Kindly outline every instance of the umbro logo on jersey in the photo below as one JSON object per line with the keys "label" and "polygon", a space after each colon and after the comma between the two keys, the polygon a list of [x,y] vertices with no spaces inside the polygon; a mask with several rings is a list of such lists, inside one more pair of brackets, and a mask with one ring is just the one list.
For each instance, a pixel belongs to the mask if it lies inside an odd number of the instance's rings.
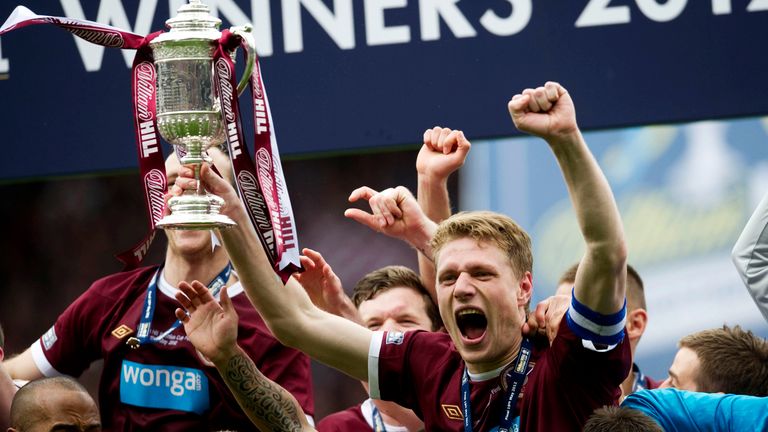
{"label": "umbro logo on jersey", "polygon": [[459,406],[455,405],[446,404],[442,404],[441,406],[445,414],[449,419],[456,420],[463,420],[463,415],[461,411]]}
{"label": "umbro logo on jersey", "polygon": [[132,333],[133,333],[133,329],[123,324],[120,325],[120,326],[116,328],[111,332],[112,336],[116,337],[118,339],[122,339],[126,336]]}

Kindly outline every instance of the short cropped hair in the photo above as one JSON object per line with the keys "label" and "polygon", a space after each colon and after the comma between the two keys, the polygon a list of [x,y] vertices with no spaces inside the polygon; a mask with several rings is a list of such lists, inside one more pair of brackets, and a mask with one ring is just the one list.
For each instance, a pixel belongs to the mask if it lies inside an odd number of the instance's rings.
{"label": "short cropped hair", "polygon": [[[628,310],[632,310],[640,308],[647,310],[646,301],[644,291],[644,284],[639,274],[629,263],[627,266],[627,283],[626,287],[627,307]],[[558,286],[564,284],[574,284],[579,263],[575,263],[563,273],[558,282]]]}
{"label": "short cropped hair", "polygon": [[75,379],[68,376],[55,376],[33,380],[21,387],[16,393],[12,401],[11,408],[11,426],[17,430],[22,431],[30,429],[38,418],[37,416],[32,414],[38,413],[40,408],[37,401],[37,395],[42,392],[49,392],[53,390],[61,390],[79,392],[91,397],[87,390],[78,382]]}
{"label": "short cropped hair", "polygon": [[387,266],[369,273],[356,283],[354,288],[352,300],[357,308],[362,302],[372,299],[379,293],[395,287],[404,287],[412,289],[421,295],[424,301],[426,313],[432,324],[432,330],[436,331],[442,327],[442,321],[438,309],[429,293],[423,284],[419,276],[412,270],[403,266]]}
{"label": "short cropped hair", "polygon": [[699,391],[711,393],[719,392],[763,397],[768,395],[768,341],[748,331],[743,330],[740,326],[730,327],[725,325],[721,328],[705,330],[686,336],[680,340],[679,346],[692,350],[698,357],[700,365],[698,372],[694,378]]}
{"label": "short cropped hair", "polygon": [[488,211],[475,211],[471,212],[460,212],[443,221],[438,227],[430,243],[436,264],[441,250],[447,243],[458,239],[465,238],[491,243],[503,251],[509,259],[512,267],[518,277],[522,276],[526,272],[532,272],[533,268],[532,241],[526,231],[510,218],[504,215]]}
{"label": "short cropped hair", "polygon": [[660,425],[647,415],[640,411],[626,407],[606,406],[596,410],[588,420],[583,428],[583,432],[664,432]]}

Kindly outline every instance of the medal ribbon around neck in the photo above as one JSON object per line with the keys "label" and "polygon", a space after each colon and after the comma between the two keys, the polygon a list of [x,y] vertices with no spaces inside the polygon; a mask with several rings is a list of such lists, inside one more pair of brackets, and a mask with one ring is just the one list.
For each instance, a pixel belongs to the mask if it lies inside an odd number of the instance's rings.
{"label": "medal ribbon around neck", "polygon": [[[129,347],[135,349],[144,344],[152,344],[161,341],[175,330],[183,324],[178,318],[171,326],[171,327],[156,337],[150,337],[151,327],[157,302],[157,290],[158,280],[161,276],[162,267],[157,270],[150,283],[147,289],[142,313],[138,327],[136,337],[129,338],[126,342]],[[226,267],[208,284],[208,288],[212,296],[216,297],[229,279],[232,272],[232,266],[229,262]]]}
{"label": "medal ribbon around neck", "polygon": [[[527,370],[531,355],[531,342],[526,338],[524,338],[512,370],[502,372],[502,378],[507,384],[504,393],[504,400],[505,404],[502,409],[498,427],[498,432],[506,432],[519,430],[517,423],[519,417],[513,417],[519,395],[527,375]],[[461,382],[461,398],[464,421],[464,432],[473,432],[471,402],[470,400],[471,394],[469,382],[469,373],[465,365]]]}

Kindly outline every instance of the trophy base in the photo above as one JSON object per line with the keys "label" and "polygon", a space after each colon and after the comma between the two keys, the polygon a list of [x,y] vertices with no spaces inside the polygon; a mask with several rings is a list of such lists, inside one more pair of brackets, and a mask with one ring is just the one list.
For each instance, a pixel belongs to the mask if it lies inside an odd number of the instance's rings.
{"label": "trophy base", "polygon": [[219,213],[219,209],[223,205],[223,201],[220,197],[213,195],[198,195],[194,193],[171,198],[168,204],[171,214],[162,218],[155,226],[164,229],[191,230],[202,230],[223,229],[231,227],[237,224],[227,216]]}
{"label": "trophy base", "polygon": [[203,230],[224,229],[232,227],[237,224],[227,216],[218,214],[172,214],[161,219],[156,225],[156,228],[178,230]]}

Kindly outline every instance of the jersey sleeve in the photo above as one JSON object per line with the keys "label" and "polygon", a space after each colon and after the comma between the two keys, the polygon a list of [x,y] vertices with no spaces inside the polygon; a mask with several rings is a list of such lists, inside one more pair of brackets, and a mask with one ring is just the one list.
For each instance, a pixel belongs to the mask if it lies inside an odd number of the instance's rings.
{"label": "jersey sleeve", "polygon": [[764,317],[768,322],[768,194],[761,201],[749,220],[733,248],[731,256],[736,269],[750,294]]}
{"label": "jersey sleeve", "polygon": [[33,358],[38,369],[46,376],[52,376],[65,374],[77,377],[94,361],[101,357],[101,336],[105,319],[109,316],[115,303],[115,299],[110,299],[100,294],[104,281],[97,281],[84,293],[73,302],[58,318],[52,327],[40,338],[32,344],[31,349]]}
{"label": "jersey sleeve", "polygon": [[420,341],[428,333],[419,331],[404,332],[394,331],[386,332],[376,331],[371,339],[368,368],[369,378],[369,390],[371,398],[392,401],[402,406],[413,409],[417,406],[419,393],[418,382],[414,377],[424,377],[428,375],[428,370],[424,361],[426,357],[422,355],[416,356],[410,354],[415,351],[426,348]]}

